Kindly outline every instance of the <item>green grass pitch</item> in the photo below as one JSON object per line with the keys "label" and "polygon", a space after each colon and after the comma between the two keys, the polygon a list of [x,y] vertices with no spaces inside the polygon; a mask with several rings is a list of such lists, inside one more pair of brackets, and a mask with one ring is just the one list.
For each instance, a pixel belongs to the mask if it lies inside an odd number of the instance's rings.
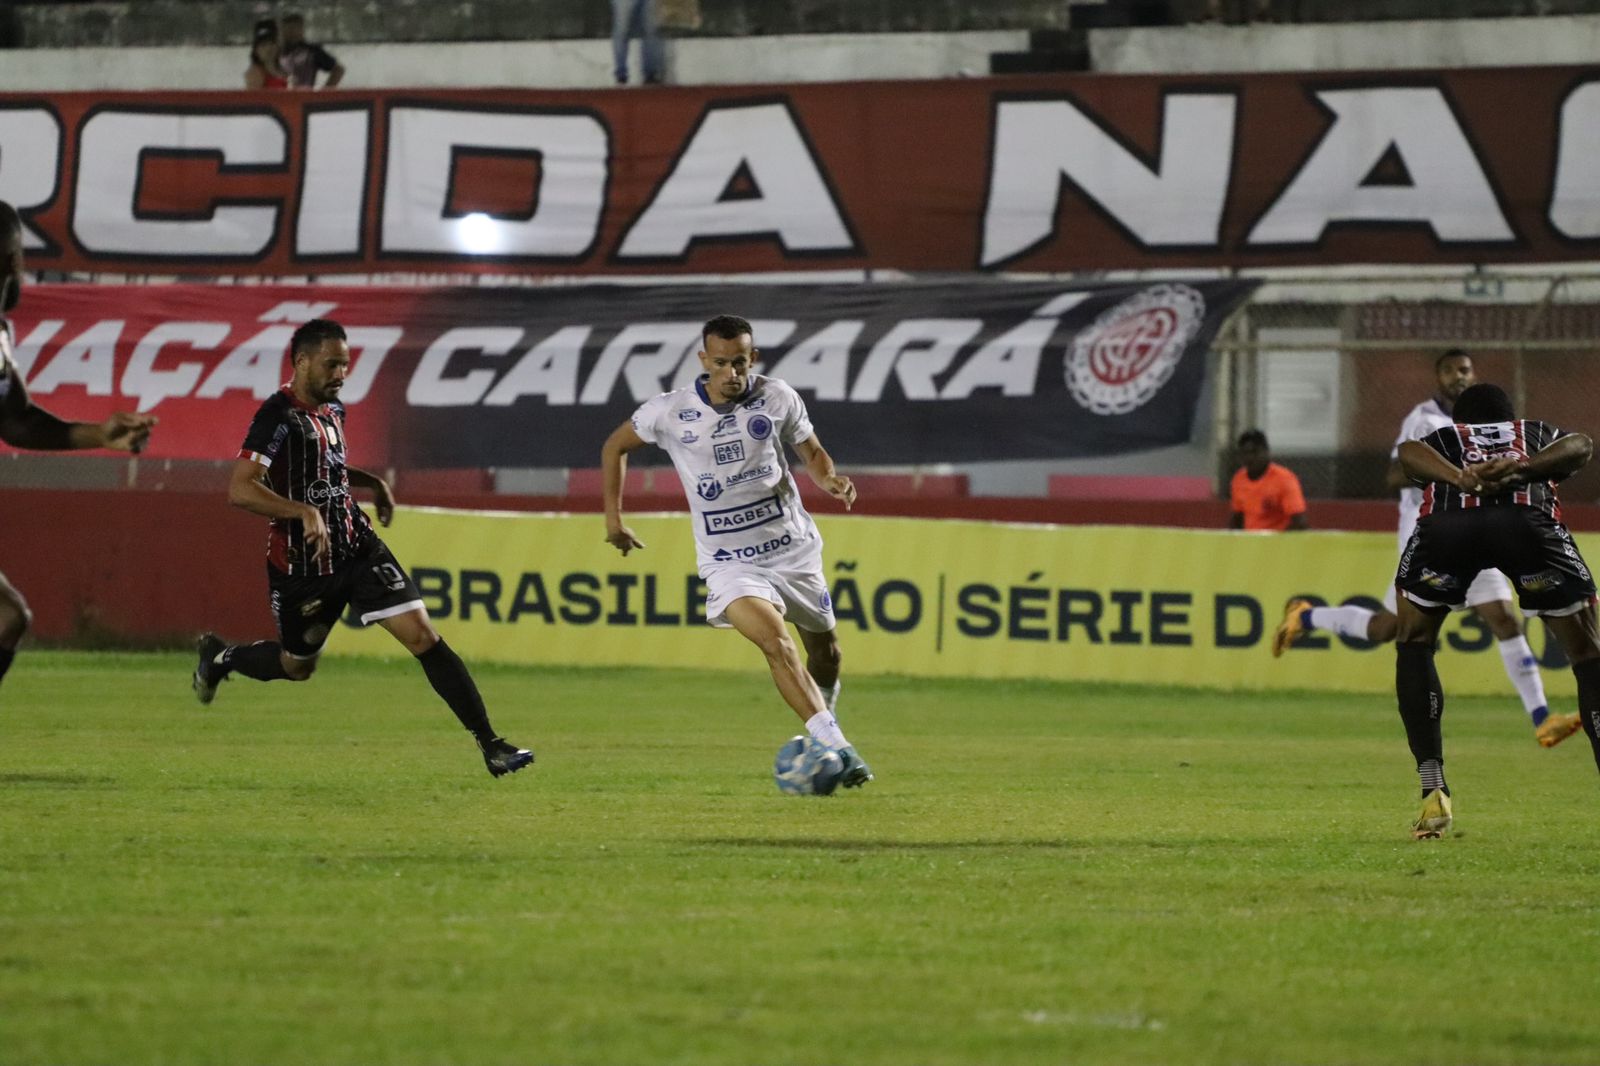
{"label": "green grass pitch", "polygon": [[331,660],[310,684],[227,682],[210,710],[191,699],[187,656],[24,652],[0,695],[0,1063],[555,1063],[568,1064],[1593,1063],[1600,1059],[1600,781],[1584,737],[1542,751],[1513,699],[1450,701],[1445,729],[1458,826],[1444,841],[1410,842],[1416,779],[1389,699],[846,677],[840,719],[879,777],[866,789],[825,799],[781,797],[769,779],[772,753],[799,725],[781,706],[755,654],[729,640],[728,672],[479,668],[478,677],[500,729],[539,752],[533,770],[496,782],[413,664]]}

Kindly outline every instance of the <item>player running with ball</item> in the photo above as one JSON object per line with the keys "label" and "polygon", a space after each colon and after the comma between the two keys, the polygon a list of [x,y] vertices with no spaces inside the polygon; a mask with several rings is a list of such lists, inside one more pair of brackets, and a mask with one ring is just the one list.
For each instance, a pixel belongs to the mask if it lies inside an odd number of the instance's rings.
{"label": "player running with ball", "polygon": [[[871,770],[844,738],[835,716],[840,658],[831,599],[822,570],[822,540],[814,522],[803,506],[783,446],[791,446],[816,484],[849,508],[857,496],[851,480],[839,474],[813,429],[802,400],[786,382],[750,373],[757,356],[749,321],[724,314],[704,324],[699,358],[706,373],[692,386],[649,399],[606,440],[602,453],[607,541],[623,553],[645,546],[622,521],[622,490],[627,454],[649,443],[663,448],[673,460],[692,512],[699,571],[708,588],[706,615],[713,627],[734,628],[762,650],[780,694],[819,743],[839,752],[845,766],[841,784],[854,788],[874,779]],[[785,625],[786,616],[798,629],[807,654],[804,665]]]}

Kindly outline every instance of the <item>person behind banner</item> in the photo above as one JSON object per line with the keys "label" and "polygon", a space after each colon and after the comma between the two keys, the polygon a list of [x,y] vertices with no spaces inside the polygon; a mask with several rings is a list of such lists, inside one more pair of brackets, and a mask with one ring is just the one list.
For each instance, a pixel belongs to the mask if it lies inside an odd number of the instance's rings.
{"label": "person behind banner", "polygon": [[[700,574],[707,586],[706,620],[718,628],[734,628],[762,650],[779,693],[817,741],[839,753],[844,764],[843,786],[855,788],[873,780],[873,773],[842,734],[836,716],[841,655],[837,639],[831,597],[823,572],[821,533],[801,502],[783,445],[789,445],[801,459],[814,483],[849,509],[857,498],[853,481],[837,472],[832,459],[820,443],[799,394],[784,381],[750,373],[758,355],[749,321],[722,314],[704,324],[699,359],[704,372],[693,385],[647,400],[607,438],[602,451],[606,540],[623,554],[646,547],[622,521],[622,489],[628,454],[650,443],[663,448],[674,463],[691,511]],[[804,666],[784,623],[786,618],[797,627],[807,654]]]}
{"label": "person behind banner", "polygon": [[[99,423],[66,421],[33,403],[13,355],[12,327],[6,318],[0,317],[0,439],[12,447],[45,451],[108,449],[136,453],[141,451],[158,419],[149,415],[118,412]],[[16,210],[8,203],[0,200],[0,316],[15,309],[21,298],[24,271],[22,222]],[[32,614],[22,594],[0,572],[0,681],[4,678],[32,621]]]}
{"label": "person behind banner", "polygon": [[[1506,675],[1517,691],[1538,743],[1545,748],[1554,747],[1581,729],[1579,715],[1550,713],[1537,659],[1527,641],[1519,614],[1511,607],[1512,589],[1503,573],[1488,568],[1476,576],[1463,601],[1495,638]],[[1400,466],[1397,450],[1407,440],[1421,440],[1436,430],[1452,424],[1452,405],[1476,380],[1473,358],[1461,348],[1444,351],[1434,362],[1435,395],[1414,407],[1404,420],[1392,454],[1386,484],[1400,491],[1398,551],[1404,551],[1416,526],[1422,503],[1422,491],[1410,483]],[[1375,611],[1355,604],[1319,607],[1298,596],[1288,601],[1270,647],[1274,657],[1282,656],[1302,634],[1322,630],[1382,644],[1396,639],[1396,592],[1391,582],[1385,597],[1385,609]]]}
{"label": "person behind banner", "polygon": [[274,89],[286,89],[289,85],[288,73],[281,64],[278,28],[274,19],[258,19],[253,29],[249,64],[244,74],[245,87],[251,90]]}
{"label": "person behind banner", "polygon": [[416,658],[432,686],[476,741],[490,773],[498,778],[534,762],[533,753],[507,742],[492,729],[482,698],[464,663],[434,629],[417,587],[352,498],[351,485],[372,491],[380,524],[390,524],[395,499],[383,478],[347,464],[346,413],[338,398],[351,362],[345,330],[337,323],[316,318],[297,328],[290,342],[293,377],[261,405],[250,426],[229,479],[229,503],[270,519],[267,574],[279,640],[231,646],[209,631],[198,642],[199,658],[191,682],[201,704],[211,704],[221,683],[234,673],[260,681],[305,681],[313,675],[326,639],[348,605],[364,624],[378,623]]}
{"label": "person behind banner", "polygon": [[1464,391],[1454,404],[1453,423],[1398,447],[1399,462],[1408,478],[1424,487],[1421,514],[1397,567],[1396,693],[1399,711],[1421,783],[1422,808],[1412,827],[1413,839],[1438,838],[1452,826],[1451,791],[1445,779],[1441,724],[1445,701],[1434,658],[1440,627],[1450,611],[1463,605],[1474,580],[1482,570],[1499,569],[1513,580],[1522,610],[1541,615],[1566,652],[1577,682],[1579,714],[1600,768],[1600,629],[1593,576],[1562,520],[1555,484],[1581,469],[1592,456],[1592,439],[1538,421],[1518,418],[1508,395],[1493,384],[1477,384]]}
{"label": "person behind banner", "polygon": [[346,72],[344,66],[320,44],[306,40],[304,33],[304,16],[297,12],[283,14],[281,21],[281,48],[280,63],[288,76],[288,84],[291,88],[314,90],[318,88],[317,79],[319,72],[327,75],[321,89],[333,89],[340,85]]}
{"label": "person behind banner", "polygon": [[1272,461],[1267,438],[1262,430],[1250,429],[1241,434],[1237,443],[1238,460],[1244,465],[1233,475],[1230,488],[1231,511],[1229,528],[1256,531],[1295,531],[1308,529],[1307,509],[1299,479],[1289,469]]}

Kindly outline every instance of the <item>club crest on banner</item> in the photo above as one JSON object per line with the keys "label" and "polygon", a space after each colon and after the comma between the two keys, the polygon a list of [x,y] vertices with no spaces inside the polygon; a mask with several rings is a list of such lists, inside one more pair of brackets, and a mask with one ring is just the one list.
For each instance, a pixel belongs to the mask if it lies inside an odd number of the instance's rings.
{"label": "club crest on banner", "polygon": [[1073,339],[1065,360],[1066,385],[1076,401],[1093,414],[1122,415],[1137,409],[1153,398],[1172,376],[1189,343],[1204,321],[1206,304],[1201,293],[1185,284],[1164,284],[1145,289],[1102,313],[1092,324]]}

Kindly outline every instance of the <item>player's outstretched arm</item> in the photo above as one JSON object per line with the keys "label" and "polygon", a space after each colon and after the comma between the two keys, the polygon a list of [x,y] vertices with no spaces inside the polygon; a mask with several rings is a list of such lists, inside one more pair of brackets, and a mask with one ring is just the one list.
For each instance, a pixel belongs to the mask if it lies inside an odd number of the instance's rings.
{"label": "player's outstretched arm", "polygon": [[230,474],[228,498],[232,505],[262,516],[276,519],[297,520],[302,523],[304,537],[314,559],[320,558],[328,550],[329,542],[327,526],[320,511],[309,504],[291,500],[275,492],[262,481],[268,467],[249,459],[238,459]]}
{"label": "player's outstretched arm", "polygon": [[622,492],[628,454],[647,444],[634,429],[631,421],[624,421],[608,438],[602,448],[603,497],[606,528],[606,541],[626,556],[633,549],[642,549],[646,545],[622,522]]}
{"label": "player's outstretched arm", "polygon": [[346,472],[352,487],[368,489],[373,492],[375,509],[380,524],[385,527],[389,526],[392,520],[396,501],[391,488],[385,479],[368,471],[346,466]]}
{"label": "player's outstretched arm", "polygon": [[820,443],[819,438],[814,434],[793,446],[805,465],[808,473],[816,484],[830,495],[842,502],[847,510],[851,509],[857,497],[857,491],[851,479],[837,473],[833,460]]}
{"label": "player's outstretched arm", "polygon": [[100,423],[78,422],[63,420],[31,402],[20,375],[8,368],[12,384],[0,408],[0,439],[15,447],[48,451],[107,449],[140,452],[158,420],[153,416],[119,412]]}

